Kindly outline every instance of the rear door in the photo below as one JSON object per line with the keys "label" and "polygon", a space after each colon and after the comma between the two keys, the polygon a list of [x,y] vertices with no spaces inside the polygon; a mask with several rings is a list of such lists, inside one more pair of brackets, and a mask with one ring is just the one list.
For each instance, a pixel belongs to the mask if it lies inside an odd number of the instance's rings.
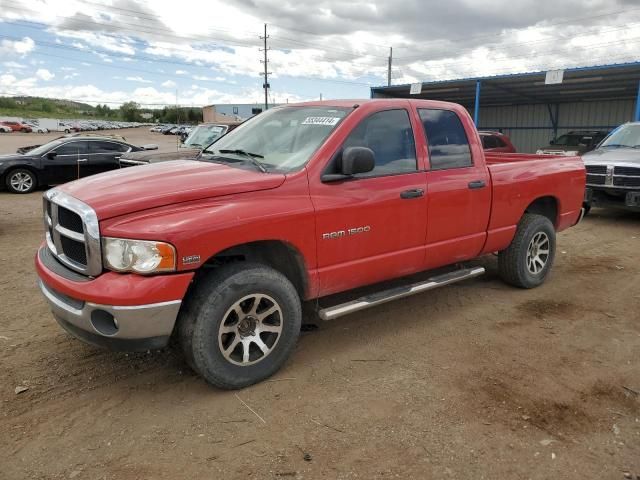
{"label": "rear door", "polygon": [[414,130],[419,124],[404,107],[370,113],[353,128],[324,171],[333,174],[343,149],[350,146],[361,146],[369,148],[374,152],[376,165],[373,171],[342,181],[324,183],[318,178],[310,179],[311,196],[316,212],[317,252],[320,296],[408,274],[420,270],[424,254],[424,244],[426,229],[426,202],[425,198],[426,176],[416,153]]}
{"label": "rear door", "polygon": [[[53,149],[42,157],[42,162],[46,184],[59,184],[78,179],[80,175],[81,165],[88,161],[88,146],[86,141],[71,140]],[[55,153],[54,158],[49,158],[49,153]]]}
{"label": "rear door", "polygon": [[89,142],[89,154],[87,164],[82,167],[81,176],[87,176],[112,170],[119,168],[119,160],[122,154],[131,150],[131,146],[113,141],[93,140]]}
{"label": "rear door", "polygon": [[453,110],[430,108],[419,108],[418,112],[422,125],[422,132],[428,144],[429,162],[429,170],[427,174],[427,189],[428,209],[426,251],[426,268],[432,268],[473,258],[479,254],[485,242],[491,203],[491,187],[489,174],[484,162],[483,151],[472,128],[470,118],[468,131],[474,134],[471,141],[458,114]]}

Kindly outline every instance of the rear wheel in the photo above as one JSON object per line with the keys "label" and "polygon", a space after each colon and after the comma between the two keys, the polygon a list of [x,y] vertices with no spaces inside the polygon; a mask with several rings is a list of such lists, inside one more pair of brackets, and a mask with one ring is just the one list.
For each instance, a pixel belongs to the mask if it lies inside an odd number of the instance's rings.
{"label": "rear wheel", "polygon": [[301,308],[300,299],[293,285],[283,274],[260,264],[240,262],[222,267],[200,277],[182,309],[179,320],[179,338],[187,361],[194,370],[215,386],[226,389],[237,389],[256,383],[274,374],[284,363],[293,350],[300,331],[301,319]]}
{"label": "rear wheel", "polygon": [[552,266],[555,255],[556,240],[554,227],[550,220],[544,216],[533,214],[525,214],[519,223],[516,233],[509,247],[498,255],[499,274],[506,283],[522,288],[535,288],[544,282]]}
{"label": "rear wheel", "polygon": [[24,194],[32,192],[37,186],[36,176],[30,170],[24,169],[17,169],[9,172],[6,177],[6,185],[9,191],[15,193]]}

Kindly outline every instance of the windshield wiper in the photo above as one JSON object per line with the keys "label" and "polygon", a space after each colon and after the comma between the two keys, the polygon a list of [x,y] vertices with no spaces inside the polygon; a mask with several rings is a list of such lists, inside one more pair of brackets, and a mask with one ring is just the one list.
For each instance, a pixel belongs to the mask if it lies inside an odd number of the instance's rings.
{"label": "windshield wiper", "polygon": [[622,147],[627,148],[634,148],[628,145],[620,144],[606,144],[608,145],[604,145],[600,148],[614,147],[618,148]]}
{"label": "windshield wiper", "polygon": [[240,149],[221,149],[217,152],[224,153],[228,153],[235,154],[243,156],[250,161],[254,165],[263,173],[268,173],[268,171],[264,164],[260,162],[257,158],[264,158],[264,156],[259,154],[248,152],[244,150]]}

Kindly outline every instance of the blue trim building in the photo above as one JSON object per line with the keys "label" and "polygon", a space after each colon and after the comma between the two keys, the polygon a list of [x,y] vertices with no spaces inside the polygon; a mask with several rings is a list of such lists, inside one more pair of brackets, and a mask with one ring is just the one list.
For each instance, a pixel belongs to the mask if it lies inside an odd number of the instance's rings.
{"label": "blue trim building", "polygon": [[640,121],[640,62],[628,63],[572,68],[551,72],[544,71],[438,81],[422,82],[419,94],[410,94],[411,85],[396,85],[371,88],[371,98],[420,98],[449,101],[461,104],[467,108],[480,130],[498,130],[510,136],[519,151],[532,152],[552,139],[571,130],[611,130],[622,123],[630,121]]}

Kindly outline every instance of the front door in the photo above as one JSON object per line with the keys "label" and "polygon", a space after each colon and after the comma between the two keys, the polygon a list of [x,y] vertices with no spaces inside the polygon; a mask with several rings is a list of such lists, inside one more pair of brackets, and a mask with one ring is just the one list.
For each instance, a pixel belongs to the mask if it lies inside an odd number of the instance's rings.
{"label": "front door", "polygon": [[52,185],[64,183],[80,178],[80,174],[83,164],[87,163],[88,159],[88,146],[86,141],[69,141],[52,150],[43,156],[42,161],[45,179],[46,184]]}
{"label": "front door", "polygon": [[374,171],[343,181],[323,183],[314,178],[310,183],[311,196],[316,212],[316,223],[319,294],[325,295],[412,273],[420,269],[423,257],[426,226],[425,173],[418,165],[414,135],[409,113],[405,108],[375,112],[361,120],[350,133],[328,168],[333,168],[340,160],[340,152],[348,146],[362,146],[370,148],[374,152],[376,165]]}

